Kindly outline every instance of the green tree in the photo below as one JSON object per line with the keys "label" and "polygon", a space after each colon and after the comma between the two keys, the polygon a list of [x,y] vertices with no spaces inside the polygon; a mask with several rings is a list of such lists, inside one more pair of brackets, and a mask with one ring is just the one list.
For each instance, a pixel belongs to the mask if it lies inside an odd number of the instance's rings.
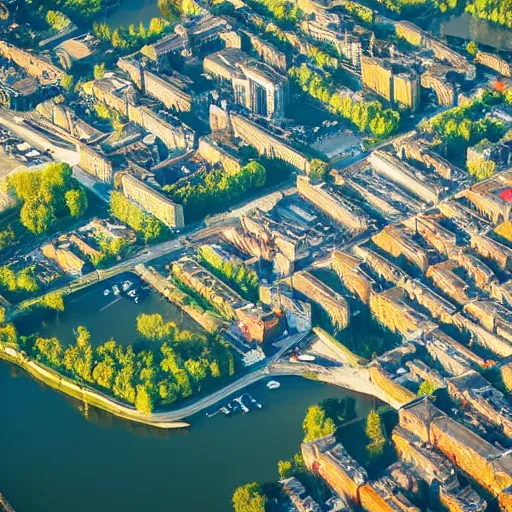
{"label": "green tree", "polygon": [[63,363],[63,349],[59,340],[55,337],[47,338],[38,337],[35,341],[34,346],[37,360],[42,362],[56,369],[61,368]]}
{"label": "green tree", "polygon": [[327,417],[324,409],[317,405],[315,405],[308,408],[303,424],[304,433],[305,433],[304,441],[308,442],[332,434],[336,431],[336,427],[332,419]]}
{"label": "green tree", "polygon": [[93,74],[95,79],[102,79],[105,74],[106,68],[105,63],[101,63],[94,66]]}
{"label": "green tree", "polygon": [[164,322],[163,317],[159,314],[140,314],[137,318],[137,330],[141,336],[148,340],[156,341],[157,340],[162,340],[166,338],[172,338],[174,333],[176,330],[176,325],[171,322],[168,323]]}
{"label": "green tree", "polygon": [[278,463],[278,470],[280,477],[280,479],[285,479],[291,477],[293,468],[292,463],[293,462],[289,461],[280,460]]}
{"label": "green tree", "polygon": [[429,380],[424,380],[419,387],[417,394],[419,396],[431,396],[436,391],[437,387]]}
{"label": "green tree", "polygon": [[466,46],[466,51],[471,55],[474,57],[475,57],[478,52],[478,46],[475,41],[469,41]]}
{"label": "green tree", "polygon": [[480,181],[492,177],[496,169],[496,165],[494,161],[481,158],[470,161],[467,165],[470,175]]}
{"label": "green tree", "polygon": [[15,235],[14,231],[10,225],[9,225],[7,229],[0,231],[0,251],[12,245],[15,241]]}
{"label": "green tree", "polygon": [[76,189],[68,190],[65,194],[65,198],[66,204],[72,217],[81,217],[86,211],[88,206],[88,202],[86,194],[84,190],[80,188],[81,189]]}
{"label": "green tree", "polygon": [[72,90],[74,83],[74,77],[71,75],[66,74],[64,75],[63,75],[60,81],[60,83],[61,87],[67,91],[68,91]]}
{"label": "green tree", "polygon": [[67,348],[64,355],[64,363],[66,370],[67,370],[73,373],[78,377],[88,382],[93,382],[92,372],[93,368],[93,358],[94,354],[90,339],[90,333],[84,326],[78,326],[77,333],[76,344]]}
{"label": "green tree", "polygon": [[267,503],[267,499],[259,483],[253,482],[237,488],[233,495],[232,500],[233,507],[235,512],[265,512]]}
{"label": "green tree", "polygon": [[95,365],[92,374],[93,380],[99,385],[111,391],[113,384],[114,378],[116,373],[115,364],[112,358],[108,357],[104,360]]}
{"label": "green tree", "polygon": [[57,292],[53,292],[44,296],[43,301],[44,306],[50,309],[60,312],[64,311],[65,307],[64,304],[63,295]]}
{"label": "green tree", "polygon": [[146,387],[142,385],[138,385],[137,388],[135,403],[135,406],[137,410],[149,416],[152,412],[153,408],[153,401],[151,395]]}
{"label": "green tree", "polygon": [[383,454],[386,443],[386,439],[380,416],[375,410],[369,412],[366,424],[365,432],[370,442],[366,447],[370,458],[377,458]]}
{"label": "green tree", "polygon": [[321,182],[326,180],[328,169],[328,164],[320,159],[312,159],[310,163],[310,170],[309,175],[310,179],[314,182]]}
{"label": "green tree", "polygon": [[61,31],[67,27],[71,24],[71,20],[61,12],[57,11],[49,10],[46,15],[46,21],[50,27],[57,31]]}

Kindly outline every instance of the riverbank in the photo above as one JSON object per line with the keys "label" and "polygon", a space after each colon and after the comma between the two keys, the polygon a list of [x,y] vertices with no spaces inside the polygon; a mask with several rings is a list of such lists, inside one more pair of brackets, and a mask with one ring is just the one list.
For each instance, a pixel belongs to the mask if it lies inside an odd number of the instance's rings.
{"label": "riverbank", "polygon": [[162,429],[180,429],[190,427],[188,423],[181,421],[170,421],[160,418],[156,420],[151,416],[147,416],[133,408],[123,404],[113,398],[86,386],[79,386],[70,379],[51,369],[26,357],[23,353],[13,348],[0,346],[0,358],[11,363],[16,365],[24,370],[34,378],[42,382],[50,387],[88,404],[108,412],[114,415],[127,420]]}

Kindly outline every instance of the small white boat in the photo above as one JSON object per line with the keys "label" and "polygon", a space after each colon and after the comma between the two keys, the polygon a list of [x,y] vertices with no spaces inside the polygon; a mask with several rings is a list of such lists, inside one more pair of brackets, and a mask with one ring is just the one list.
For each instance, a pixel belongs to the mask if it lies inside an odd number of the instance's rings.
{"label": "small white boat", "polygon": [[134,299],[135,304],[138,304],[139,300],[138,296],[137,298],[136,296]]}
{"label": "small white boat", "polygon": [[133,283],[131,281],[127,280],[122,283],[122,289],[123,291],[127,291],[132,285]]}
{"label": "small white boat", "polygon": [[105,289],[104,292],[104,296],[108,296],[110,294],[110,290],[109,289]]}
{"label": "small white boat", "polygon": [[298,356],[298,359],[301,361],[308,361],[308,362],[316,360],[315,359],[315,357],[311,355],[306,354],[302,354]]}
{"label": "small white boat", "polygon": [[279,388],[281,384],[278,382],[274,380],[272,380],[268,382],[266,386],[267,386],[268,389],[272,390],[277,389]]}
{"label": "small white boat", "polygon": [[120,294],[120,290],[118,286],[116,285],[115,284],[112,288],[113,293],[116,297],[117,296]]}
{"label": "small white boat", "polygon": [[136,295],[136,290],[132,290],[128,292],[127,295],[131,297],[135,297]]}

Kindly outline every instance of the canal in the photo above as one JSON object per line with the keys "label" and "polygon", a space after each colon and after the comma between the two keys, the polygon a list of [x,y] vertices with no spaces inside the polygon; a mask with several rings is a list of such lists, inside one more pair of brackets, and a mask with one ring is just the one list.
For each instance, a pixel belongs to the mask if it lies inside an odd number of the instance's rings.
{"label": "canal", "polygon": [[163,432],[126,423],[100,411],[89,409],[86,418],[76,402],[41,385],[10,365],[0,362],[0,408],[2,416],[0,423],[1,454],[0,473],[1,490],[17,512],[110,512],[119,510],[125,512],[168,512],[230,511],[230,497],[236,487],[249,481],[273,482],[278,478],[276,461],[292,456],[298,449],[302,435],[301,424],[307,407],[331,396],[356,396],[358,413],[366,414],[373,404],[373,399],[297,377],[281,378],[281,388],[270,392],[262,382],[249,387],[249,392],[264,405],[262,409],[228,418],[220,414],[210,419],[203,414],[191,418],[192,428],[188,431]]}

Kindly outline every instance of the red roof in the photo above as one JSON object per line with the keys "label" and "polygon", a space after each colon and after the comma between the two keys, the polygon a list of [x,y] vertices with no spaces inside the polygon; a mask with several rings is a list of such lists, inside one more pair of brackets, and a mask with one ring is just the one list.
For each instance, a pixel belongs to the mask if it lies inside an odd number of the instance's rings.
{"label": "red roof", "polygon": [[510,188],[503,190],[499,195],[499,197],[503,200],[508,202],[512,202],[512,189]]}
{"label": "red roof", "polygon": [[504,93],[507,88],[506,84],[499,80],[496,80],[495,84],[494,82],[494,89],[498,91]]}

